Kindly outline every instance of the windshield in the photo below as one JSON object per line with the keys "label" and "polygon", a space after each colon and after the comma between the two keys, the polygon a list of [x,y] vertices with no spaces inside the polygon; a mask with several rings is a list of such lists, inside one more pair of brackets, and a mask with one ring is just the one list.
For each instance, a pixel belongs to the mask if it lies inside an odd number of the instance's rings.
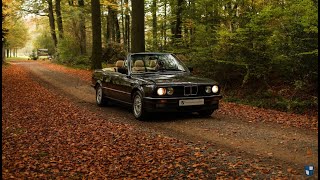
{"label": "windshield", "polygon": [[171,54],[135,54],[131,56],[132,65],[131,66],[131,72],[134,73],[156,72],[164,72],[175,71],[186,72],[188,71],[185,65],[179,60],[174,56]]}

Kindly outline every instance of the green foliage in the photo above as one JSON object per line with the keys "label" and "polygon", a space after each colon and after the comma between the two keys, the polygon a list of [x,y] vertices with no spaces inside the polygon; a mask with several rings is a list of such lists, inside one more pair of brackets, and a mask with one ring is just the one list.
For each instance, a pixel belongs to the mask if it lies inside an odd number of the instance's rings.
{"label": "green foliage", "polygon": [[[193,21],[196,25],[193,39],[190,43],[183,45],[188,52],[184,51],[185,56],[191,59],[190,64],[194,66],[199,75],[212,78],[218,81],[224,88],[225,92],[231,100],[258,106],[261,107],[269,107],[285,111],[301,112],[310,108],[317,108],[317,103],[314,103],[313,97],[317,97],[318,77],[318,18],[317,13],[318,9],[311,0],[292,0],[282,4],[272,2],[263,4],[255,4],[255,9],[248,9],[242,12],[245,8],[245,3],[241,5],[238,16],[229,17],[234,10],[226,8],[226,12],[219,23],[202,23],[211,18],[209,13],[201,16],[206,18],[201,21],[200,15],[198,20]],[[281,91],[281,86],[289,87],[290,93],[282,95],[277,93]],[[172,52],[181,52],[182,50],[176,46],[172,46]],[[271,87],[280,87],[273,93],[266,91]],[[202,4],[199,2],[196,7],[201,9]],[[230,95],[230,93],[234,91],[235,95]],[[222,14],[225,12],[218,12]]]}
{"label": "green foliage", "polygon": [[79,57],[78,55],[70,65],[73,67],[81,69],[89,69],[91,64],[89,63],[91,63],[90,58],[89,56],[81,55]]}
{"label": "green foliage", "polygon": [[48,29],[43,29],[40,31],[40,35],[38,36],[37,37],[33,43],[34,47],[34,48],[39,49],[48,49],[48,53],[49,55],[53,55],[55,54],[55,50],[54,43],[51,37],[50,32]]}
{"label": "green foliage", "polygon": [[204,61],[199,61],[195,60],[191,62],[189,64],[195,68],[195,74],[198,75],[213,79],[220,83],[220,85],[226,89],[235,89],[241,87],[241,86],[245,80],[246,75],[248,70],[246,66],[242,64],[238,64],[226,61],[214,61],[210,60]]}
{"label": "green foliage", "polygon": [[85,67],[90,66],[90,59],[89,57],[84,55],[80,55],[80,48],[77,41],[74,37],[66,35],[66,37],[65,38],[60,40],[57,47],[57,54],[56,61],[59,63],[77,67]]}
{"label": "green foliage", "polygon": [[80,49],[77,42],[75,38],[70,36],[68,36],[63,39],[60,40],[57,46],[57,53],[58,55],[57,59],[60,63],[71,64],[73,64],[72,63],[80,53]]}
{"label": "green foliage", "polygon": [[116,62],[116,61],[121,59],[122,60],[126,58],[126,54],[125,50],[124,50],[122,45],[118,43],[108,43],[106,47],[102,49],[102,58],[103,62],[110,64],[112,64]]}
{"label": "green foliage", "polygon": [[[252,90],[247,89],[243,89],[241,93],[239,95],[239,91],[229,91],[224,97],[224,101],[231,102],[239,103],[254,106],[264,108],[269,108],[281,111],[296,113],[301,114],[311,110],[316,111],[318,107],[318,102],[317,98],[310,98],[306,100],[301,99],[299,98],[295,98],[285,97],[275,93],[275,92],[270,90],[270,89],[266,91],[260,91],[252,92]],[[244,93],[248,93],[245,96]]]}
{"label": "green foliage", "polygon": [[29,38],[28,30],[26,26],[22,20],[20,19],[14,19],[12,20],[16,22],[15,23],[9,30],[7,35],[6,36],[6,44],[7,48],[11,49],[16,48],[21,48],[25,46]]}
{"label": "green foliage", "polygon": [[38,58],[37,53],[35,49],[33,49],[31,54],[29,56],[31,60],[37,60]]}

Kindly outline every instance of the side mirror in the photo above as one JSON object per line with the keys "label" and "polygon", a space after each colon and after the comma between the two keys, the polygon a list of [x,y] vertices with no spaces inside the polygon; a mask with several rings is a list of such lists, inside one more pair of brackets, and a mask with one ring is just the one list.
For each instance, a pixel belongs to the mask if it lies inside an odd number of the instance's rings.
{"label": "side mirror", "polygon": [[192,72],[193,72],[194,68],[193,70],[193,67],[188,67],[189,71]]}
{"label": "side mirror", "polygon": [[125,68],[120,67],[119,69],[118,67],[118,72],[123,74],[127,74],[127,69]]}

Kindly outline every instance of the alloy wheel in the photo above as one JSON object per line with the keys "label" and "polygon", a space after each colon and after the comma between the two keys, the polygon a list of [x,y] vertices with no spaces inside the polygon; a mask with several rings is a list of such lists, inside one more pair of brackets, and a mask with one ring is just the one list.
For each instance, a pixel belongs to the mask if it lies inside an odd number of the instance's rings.
{"label": "alloy wheel", "polygon": [[134,98],[134,102],[133,107],[134,105],[134,114],[137,118],[138,117],[141,115],[142,108],[142,104],[141,97],[138,93]]}

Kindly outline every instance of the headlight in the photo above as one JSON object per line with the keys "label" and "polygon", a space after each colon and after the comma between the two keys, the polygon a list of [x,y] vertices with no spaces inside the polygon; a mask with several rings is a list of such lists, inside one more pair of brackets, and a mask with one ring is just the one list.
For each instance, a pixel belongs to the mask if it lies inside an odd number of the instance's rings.
{"label": "headlight", "polygon": [[161,96],[166,94],[166,89],[164,88],[159,88],[158,87],[157,94]]}
{"label": "headlight", "polygon": [[167,88],[167,93],[168,95],[172,95],[174,91],[175,90],[171,87]]}
{"label": "headlight", "polygon": [[206,94],[207,93],[211,93],[211,86],[206,86],[205,89]]}
{"label": "headlight", "polygon": [[215,93],[217,93],[219,91],[219,87],[216,85],[215,84],[212,88],[212,92]]}

